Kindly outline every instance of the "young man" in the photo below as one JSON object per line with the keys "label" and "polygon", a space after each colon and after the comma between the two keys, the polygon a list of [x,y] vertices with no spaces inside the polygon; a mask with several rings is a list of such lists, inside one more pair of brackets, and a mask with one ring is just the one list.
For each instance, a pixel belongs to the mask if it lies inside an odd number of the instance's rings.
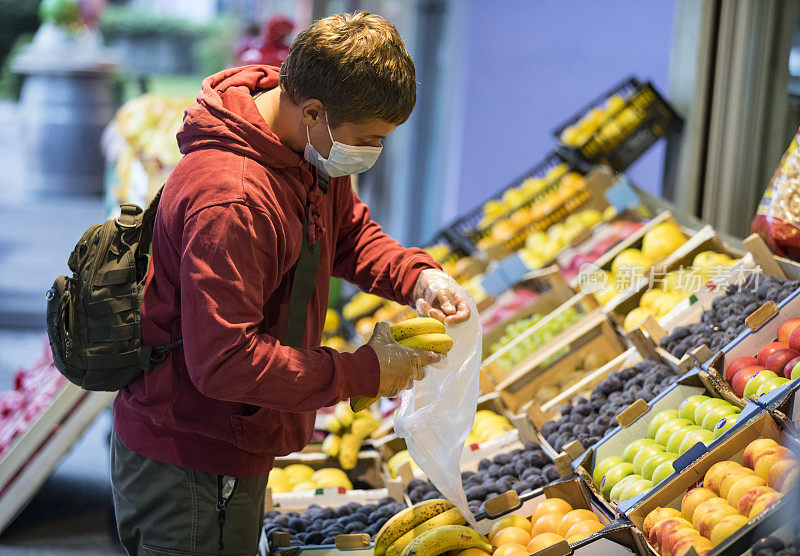
{"label": "young man", "polygon": [[[152,263],[144,298],[142,332],[144,344],[159,345],[182,339],[182,347],[170,352],[166,360],[122,390],[114,402],[114,433],[111,459],[113,492],[120,538],[129,554],[255,554],[259,537],[266,479],[275,457],[304,448],[312,434],[316,410],[355,396],[394,396],[425,375],[422,367],[439,360],[435,354],[405,348],[391,339],[387,323],[379,323],[367,345],[350,354],[319,347],[331,276],[341,277],[374,294],[415,306],[418,311],[455,324],[469,318],[468,295],[421,249],[406,249],[383,233],[352,190],[348,175],[368,170],[380,153],[382,139],[409,117],[415,102],[414,66],[394,26],[377,16],[362,13],[332,16],[317,22],[297,37],[282,68],[251,66],[227,70],[206,79],[197,102],[188,108],[178,138],[183,157],[164,188],[154,230]],[[299,304],[292,294],[307,281],[310,299]],[[305,263],[310,255],[317,263],[316,275]]]}

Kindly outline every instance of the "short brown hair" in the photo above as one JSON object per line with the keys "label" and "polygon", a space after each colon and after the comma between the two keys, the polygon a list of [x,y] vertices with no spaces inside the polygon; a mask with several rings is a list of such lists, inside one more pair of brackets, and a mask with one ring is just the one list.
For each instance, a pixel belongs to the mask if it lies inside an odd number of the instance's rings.
{"label": "short brown hair", "polygon": [[317,21],[299,34],[292,44],[280,71],[280,85],[296,104],[312,98],[320,100],[325,106],[331,127],[343,122],[358,123],[374,117],[399,126],[406,121],[412,112],[416,99],[415,67],[395,26],[380,16],[364,12],[351,14],[336,14]]}

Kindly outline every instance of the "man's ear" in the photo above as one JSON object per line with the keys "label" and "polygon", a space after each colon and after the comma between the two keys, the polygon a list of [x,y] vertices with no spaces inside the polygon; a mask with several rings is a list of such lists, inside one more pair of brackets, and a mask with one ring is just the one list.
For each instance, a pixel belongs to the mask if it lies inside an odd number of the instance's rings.
{"label": "man's ear", "polygon": [[323,103],[317,99],[309,99],[302,103],[300,107],[302,116],[303,124],[307,126],[312,126],[318,122],[319,118],[323,118],[324,107]]}

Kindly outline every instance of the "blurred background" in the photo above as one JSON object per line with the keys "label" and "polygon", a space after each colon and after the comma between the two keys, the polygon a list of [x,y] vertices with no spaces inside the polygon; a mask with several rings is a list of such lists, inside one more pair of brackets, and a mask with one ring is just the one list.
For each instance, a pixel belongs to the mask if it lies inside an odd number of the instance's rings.
{"label": "blurred background", "polygon": [[[743,238],[767,181],[797,127],[800,96],[800,39],[796,1],[647,0],[161,0],[0,0],[0,390],[12,388],[17,370],[35,365],[44,351],[44,294],[85,228],[114,214],[119,202],[146,203],[180,157],[174,139],[185,107],[191,103],[205,76],[230,66],[252,63],[280,64],[294,35],[314,20],[335,12],[364,10],[380,14],[396,24],[416,63],[418,101],[412,117],[388,139],[378,164],[358,180],[359,192],[387,231],[408,245],[426,245],[445,224],[472,209],[552,153],[555,129],[601,94],[633,75],[668,98],[683,126],[643,154],[626,170],[630,180],[646,191],[664,197],[723,231]],[[119,552],[114,539],[106,453],[109,418],[104,412],[48,476],[39,492],[0,536],[0,554],[109,554]]]}

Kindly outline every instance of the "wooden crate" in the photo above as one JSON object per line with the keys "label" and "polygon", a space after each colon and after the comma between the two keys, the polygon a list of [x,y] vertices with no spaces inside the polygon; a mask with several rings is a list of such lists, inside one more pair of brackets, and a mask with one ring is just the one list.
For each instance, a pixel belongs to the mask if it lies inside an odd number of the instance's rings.
{"label": "wooden crate", "polygon": [[[363,450],[359,452],[356,467],[346,472],[352,481],[361,481],[369,485],[373,488],[384,488],[385,484],[381,471],[381,457],[379,452],[375,450]],[[341,468],[338,459],[330,457],[323,453],[320,445],[308,445],[303,451],[281,457],[275,458],[274,467],[283,468],[293,464],[304,464],[316,470],[324,468]]]}
{"label": "wooden crate", "polygon": [[513,411],[517,411],[532,399],[534,392],[543,387],[552,385],[558,381],[562,373],[576,368],[578,363],[583,361],[587,353],[595,352],[611,361],[625,350],[624,344],[605,315],[598,311],[594,311],[564,332],[544,348],[532,354],[513,369],[508,375],[498,382],[496,389],[502,396],[508,407]]}
{"label": "wooden crate", "polygon": [[618,325],[622,330],[626,315],[639,306],[642,295],[650,289],[658,289],[660,285],[659,280],[668,272],[689,267],[698,253],[706,251],[712,251],[725,254],[735,258],[740,258],[744,254],[734,251],[721,241],[712,226],[706,226],[694,235],[680,247],[660,263],[651,268],[650,279],[647,283],[638,288],[632,289],[617,296],[606,305],[604,309]]}
{"label": "wooden crate", "polygon": [[[498,323],[483,334],[483,360],[491,355],[491,347],[499,341],[505,333],[505,329],[510,325],[520,320],[530,317],[535,314],[548,314],[574,297],[576,293],[563,279],[557,267],[549,267],[542,271],[530,274],[512,290],[525,289],[538,293],[539,297],[531,304],[519,310],[508,318]],[[496,299],[496,303],[502,303],[505,294]],[[509,296],[513,295],[513,291],[508,291]]]}
{"label": "wooden crate", "polygon": [[530,368],[531,361],[536,358],[537,353],[532,353],[525,359],[510,369],[506,370],[499,364],[499,360],[530,336],[538,333],[545,328],[548,324],[567,311],[574,309],[581,315],[580,319],[551,340],[553,343],[571,335],[571,330],[580,324],[594,312],[598,312],[599,305],[592,295],[578,294],[573,297],[548,314],[509,343],[485,359],[482,365],[482,370],[494,386],[493,390],[501,382],[518,371]]}

